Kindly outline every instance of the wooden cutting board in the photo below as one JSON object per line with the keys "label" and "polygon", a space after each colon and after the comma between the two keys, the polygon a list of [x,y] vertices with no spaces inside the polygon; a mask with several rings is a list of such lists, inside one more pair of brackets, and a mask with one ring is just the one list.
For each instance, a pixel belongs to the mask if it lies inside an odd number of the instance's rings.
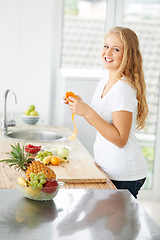
{"label": "wooden cutting board", "polygon": [[99,169],[93,160],[93,159],[86,149],[78,141],[70,144],[71,149],[70,151],[69,158],[68,156],[69,163],[60,163],[60,165],[59,166],[55,166],[49,165],[55,172],[57,176],[58,181],[63,181],[67,183],[85,183],[106,182],[107,176],[106,178],[106,174],[103,171]]}
{"label": "wooden cutting board", "polygon": [[99,170],[93,162],[87,162],[83,159],[79,158],[80,159],[70,158],[69,159],[69,163],[64,163],[58,166],[55,166],[49,165],[55,172],[57,176],[58,181],[62,181],[68,183],[85,183],[106,182],[106,176],[103,172]]}

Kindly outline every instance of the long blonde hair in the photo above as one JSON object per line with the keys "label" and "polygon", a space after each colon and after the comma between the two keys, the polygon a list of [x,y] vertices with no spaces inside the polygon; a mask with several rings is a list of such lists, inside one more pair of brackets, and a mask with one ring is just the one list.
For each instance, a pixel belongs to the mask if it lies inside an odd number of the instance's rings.
{"label": "long blonde hair", "polygon": [[148,105],[146,99],[146,87],[143,70],[142,63],[142,58],[141,53],[139,47],[139,41],[137,36],[134,31],[128,28],[124,27],[114,27],[108,32],[107,37],[110,33],[114,33],[119,34],[120,38],[124,45],[124,51],[123,55],[122,62],[116,74],[118,78],[125,77],[131,85],[131,86],[135,88],[137,92],[137,99],[138,103],[137,114],[137,129],[141,129],[144,128],[146,122],[146,118],[148,114]]}

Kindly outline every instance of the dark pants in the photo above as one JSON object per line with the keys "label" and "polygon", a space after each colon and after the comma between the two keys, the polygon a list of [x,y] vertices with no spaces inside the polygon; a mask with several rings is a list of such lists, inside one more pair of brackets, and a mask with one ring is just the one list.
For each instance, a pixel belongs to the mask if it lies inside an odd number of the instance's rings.
{"label": "dark pants", "polygon": [[128,189],[135,198],[137,198],[138,192],[143,185],[145,181],[146,178],[142,179],[134,181],[123,181],[111,180],[118,190],[119,189]]}

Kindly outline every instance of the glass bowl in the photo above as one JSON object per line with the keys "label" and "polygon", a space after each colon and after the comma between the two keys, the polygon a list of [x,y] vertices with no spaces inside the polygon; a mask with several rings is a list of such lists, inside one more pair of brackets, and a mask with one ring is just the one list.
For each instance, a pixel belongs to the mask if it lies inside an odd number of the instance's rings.
{"label": "glass bowl", "polygon": [[38,145],[26,144],[24,148],[26,153],[29,153],[36,156],[39,151],[41,151],[42,147],[43,146]]}
{"label": "glass bowl", "polygon": [[58,186],[50,187],[43,187],[42,189],[36,188],[36,189],[30,186],[27,186],[16,184],[17,186],[17,188],[26,198],[39,201],[43,201],[52,200],[57,194],[61,185],[62,186],[65,184],[62,182],[58,182]]}

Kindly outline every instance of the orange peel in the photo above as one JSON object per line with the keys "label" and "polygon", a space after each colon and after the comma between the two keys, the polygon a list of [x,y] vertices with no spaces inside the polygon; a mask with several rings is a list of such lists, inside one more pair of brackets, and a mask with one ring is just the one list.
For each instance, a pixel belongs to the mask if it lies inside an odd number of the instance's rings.
{"label": "orange peel", "polygon": [[78,98],[77,95],[76,95],[72,92],[66,92],[66,98],[68,101],[72,101],[69,99],[70,96],[76,98],[77,99]]}
{"label": "orange peel", "polygon": [[[73,134],[69,137],[68,136],[68,140],[75,140],[78,132],[78,130],[75,123],[74,118],[75,114],[72,114],[72,119],[74,126]],[[77,99],[78,98],[77,95],[76,95],[72,92],[66,92],[66,98],[68,101],[72,101],[68,98],[71,96]]]}

